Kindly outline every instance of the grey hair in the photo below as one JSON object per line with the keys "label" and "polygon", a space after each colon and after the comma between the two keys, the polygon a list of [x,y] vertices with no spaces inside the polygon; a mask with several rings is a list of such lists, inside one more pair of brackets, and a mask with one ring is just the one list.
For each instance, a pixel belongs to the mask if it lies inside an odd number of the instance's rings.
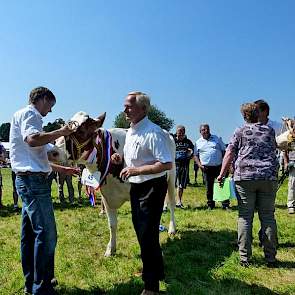
{"label": "grey hair", "polygon": [[150,103],[150,97],[146,94],[142,92],[138,91],[133,91],[135,92],[130,92],[129,91],[128,96],[135,96],[136,100],[136,103],[140,106],[145,110],[145,113],[148,113],[151,104]]}

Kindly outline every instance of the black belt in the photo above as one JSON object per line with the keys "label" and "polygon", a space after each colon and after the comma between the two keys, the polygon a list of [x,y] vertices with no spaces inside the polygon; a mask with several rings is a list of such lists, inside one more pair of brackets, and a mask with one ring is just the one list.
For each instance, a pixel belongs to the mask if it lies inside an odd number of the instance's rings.
{"label": "black belt", "polygon": [[16,172],[16,175],[19,176],[42,176],[47,177],[48,175],[48,173],[44,172],[36,172],[27,171],[23,172]]}

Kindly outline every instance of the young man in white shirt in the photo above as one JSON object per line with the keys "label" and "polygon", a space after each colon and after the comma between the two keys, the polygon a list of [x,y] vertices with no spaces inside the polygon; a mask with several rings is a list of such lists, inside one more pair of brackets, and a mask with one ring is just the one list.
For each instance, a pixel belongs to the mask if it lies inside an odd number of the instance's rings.
{"label": "young man in white shirt", "polygon": [[[150,105],[150,100],[148,96],[141,92],[130,92],[126,98],[124,104],[124,110],[127,120],[132,123],[127,133],[124,149],[124,159],[127,166],[121,171],[120,176],[124,179],[128,179],[131,184],[130,196],[131,200],[132,216],[133,223],[141,249],[141,256],[143,264],[142,278],[145,286],[142,295],[149,295],[158,294],[159,290],[159,281],[164,279],[164,272],[163,259],[159,241],[159,226],[165,197],[167,190],[167,186],[166,171],[172,169],[173,156],[169,134],[164,132],[160,127],[150,121],[147,116]],[[112,160],[116,163],[121,161],[119,154],[114,154]]]}
{"label": "young man in white shirt", "polygon": [[22,221],[21,244],[21,254],[22,266],[25,279],[25,294],[44,295],[50,295],[55,294],[51,280],[54,278],[54,256],[57,239],[56,227],[51,197],[51,193],[47,178],[52,169],[56,171],[62,172],[70,175],[79,173],[76,168],[69,167],[65,167],[49,163],[47,154],[49,146],[47,144],[61,136],[65,136],[70,134],[74,131],[67,125],[58,130],[50,132],[44,132],[42,128],[42,117],[45,117],[51,110],[55,104],[56,98],[50,90],[44,87],[38,87],[31,91],[29,99],[29,105],[15,113],[12,119],[10,133],[10,156],[12,169],[16,174],[16,186],[17,192],[22,200]]}

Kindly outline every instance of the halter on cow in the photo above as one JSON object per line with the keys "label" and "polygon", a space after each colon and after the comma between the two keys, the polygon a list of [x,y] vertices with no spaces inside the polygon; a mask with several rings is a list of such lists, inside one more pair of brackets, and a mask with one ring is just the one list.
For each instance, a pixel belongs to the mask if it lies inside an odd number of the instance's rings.
{"label": "halter on cow", "polygon": [[[84,112],[80,112],[74,115],[70,122],[75,126],[76,130],[73,134],[65,138],[61,138],[56,144],[60,149],[60,159],[64,160],[68,159],[72,164],[84,164],[87,169],[83,179],[86,184],[88,179],[92,180],[88,184],[94,179],[94,186],[99,187],[102,195],[103,202],[105,206],[110,230],[110,239],[104,256],[110,256],[116,253],[117,210],[124,202],[129,200],[129,196],[130,184],[119,178],[119,175],[124,165],[115,165],[111,163],[110,158],[111,154],[116,153],[123,155],[123,148],[125,143],[126,129],[116,128],[106,130],[101,127],[105,119],[106,114],[104,113],[95,120],[91,118]],[[175,204],[175,162],[172,170],[168,171],[168,202],[170,205],[170,220],[168,234],[175,234],[175,228],[174,212]],[[175,155],[175,146],[174,141],[171,137],[171,149]]]}

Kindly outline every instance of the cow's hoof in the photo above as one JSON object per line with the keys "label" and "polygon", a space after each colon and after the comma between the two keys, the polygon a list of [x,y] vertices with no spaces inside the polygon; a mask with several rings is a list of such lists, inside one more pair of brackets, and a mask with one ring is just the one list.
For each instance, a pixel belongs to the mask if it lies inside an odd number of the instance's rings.
{"label": "cow's hoof", "polygon": [[116,254],[116,250],[107,249],[104,255],[104,257],[110,257],[115,255]]}

